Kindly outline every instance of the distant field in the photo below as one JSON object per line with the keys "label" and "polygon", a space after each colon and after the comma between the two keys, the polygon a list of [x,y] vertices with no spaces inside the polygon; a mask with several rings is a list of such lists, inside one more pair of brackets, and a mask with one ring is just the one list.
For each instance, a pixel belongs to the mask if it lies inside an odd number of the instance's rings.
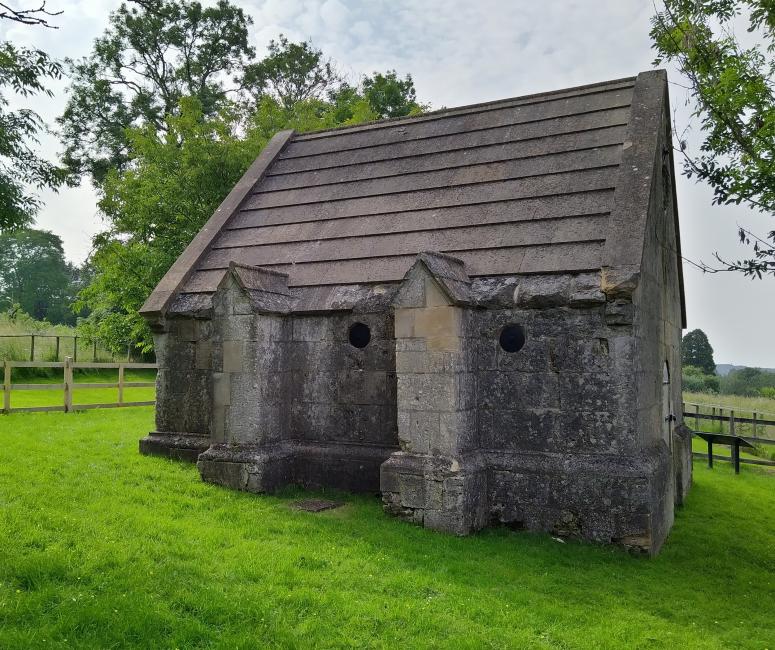
{"label": "distant field", "polygon": [[[94,351],[93,344],[87,342],[80,336],[77,342],[77,355],[74,349],[74,337],[77,333],[75,328],[63,325],[57,325],[25,319],[15,322],[4,315],[0,315],[0,361],[9,360],[29,361],[31,349],[30,335],[35,334],[34,361],[61,361],[66,356],[75,356],[82,361],[93,361]],[[97,345],[97,361],[110,361],[114,356],[102,346]],[[60,336],[59,358],[56,354],[56,339],[51,336]]]}
{"label": "distant field", "polygon": [[726,408],[732,408],[746,417],[750,417],[750,415],[754,410],[758,414],[762,414],[767,413],[771,417],[765,418],[775,420],[775,400],[763,397],[746,397],[734,395],[722,394],[718,395],[703,393],[683,392],[685,402],[704,404],[712,406],[716,406],[720,405]]}
{"label": "distant field", "polygon": [[[734,410],[736,417],[751,418],[753,413],[757,414],[758,419],[775,421],[775,400],[762,397],[755,398],[724,394],[716,395],[704,393],[698,393],[684,392],[683,396],[687,412],[693,414],[695,407],[688,404],[700,404],[700,414],[710,414],[715,406],[717,415],[719,407],[724,409],[724,415],[728,415],[730,410]],[[720,432],[728,432],[728,423],[714,423],[708,420],[700,420],[698,428],[705,431]],[[757,424],[755,436],[775,439],[775,426],[764,427]],[[736,433],[745,436],[753,436],[753,428],[752,424],[736,423]],[[689,415],[685,420],[690,427],[695,428],[695,420]]]}

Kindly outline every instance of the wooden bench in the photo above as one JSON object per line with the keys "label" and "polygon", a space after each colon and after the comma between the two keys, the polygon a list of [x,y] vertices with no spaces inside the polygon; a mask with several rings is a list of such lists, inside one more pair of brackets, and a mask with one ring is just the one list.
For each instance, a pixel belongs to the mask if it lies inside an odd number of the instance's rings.
{"label": "wooden bench", "polygon": [[732,454],[731,458],[735,469],[735,473],[739,475],[740,467],[740,447],[743,446],[753,448],[755,446],[740,436],[726,434],[705,432],[701,431],[694,431],[694,434],[702,438],[707,442],[708,450],[708,467],[713,468],[713,444],[730,445]]}

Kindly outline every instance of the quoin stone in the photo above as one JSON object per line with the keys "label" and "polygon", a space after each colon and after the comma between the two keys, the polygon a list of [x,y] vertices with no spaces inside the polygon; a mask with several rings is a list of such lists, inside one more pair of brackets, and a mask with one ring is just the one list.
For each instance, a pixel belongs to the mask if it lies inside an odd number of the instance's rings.
{"label": "quoin stone", "polygon": [[153,328],[159,366],[155,430],[140,441],[141,452],[195,461],[204,480],[241,490],[270,493],[291,484],[380,493],[387,512],[425,527],[462,535],[497,524],[620,545],[653,555],[659,551],[691,484],[691,436],[682,421],[679,346],[685,315],[666,74],[655,70],[633,78],[315,133],[278,132],[160,283],[141,310]]}

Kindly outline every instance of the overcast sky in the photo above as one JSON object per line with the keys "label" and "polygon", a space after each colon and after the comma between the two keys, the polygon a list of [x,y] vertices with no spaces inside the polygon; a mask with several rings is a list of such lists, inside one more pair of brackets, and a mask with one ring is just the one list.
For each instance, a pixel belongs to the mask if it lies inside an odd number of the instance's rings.
{"label": "overcast sky", "polygon": [[[419,98],[437,108],[498,99],[634,75],[653,66],[648,34],[651,3],[640,0],[603,0],[579,2],[564,0],[475,0],[235,0],[255,19],[251,39],[261,55],[270,39],[283,32],[292,40],[310,39],[355,79],[361,74],[392,69],[413,75]],[[708,334],[718,363],[775,367],[775,279],[752,281],[736,274],[705,275],[686,263],[684,269],[689,329],[701,328]],[[734,260],[748,253],[735,239],[738,223],[763,234],[775,228],[772,217],[756,214],[742,207],[711,207],[712,192],[681,177],[677,183],[683,253],[688,259],[711,261],[714,250]],[[0,32],[1,39],[43,48],[58,57],[87,55],[93,39],[105,29],[109,11],[120,3],[112,0],[48,0],[49,9],[62,9],[65,13],[52,21],[59,25],[58,31],[4,24]],[[42,195],[46,203],[36,225],[61,235],[68,258],[79,263],[89,254],[91,237],[102,228],[92,189],[86,186]],[[36,99],[34,106],[50,124],[63,108],[65,82],[53,87],[57,95],[51,100]],[[679,123],[686,123],[682,88],[671,84],[671,100]],[[44,152],[53,159],[60,149],[56,137],[44,138]],[[15,6],[36,4],[29,0],[10,0]],[[671,80],[681,81],[671,70]]]}

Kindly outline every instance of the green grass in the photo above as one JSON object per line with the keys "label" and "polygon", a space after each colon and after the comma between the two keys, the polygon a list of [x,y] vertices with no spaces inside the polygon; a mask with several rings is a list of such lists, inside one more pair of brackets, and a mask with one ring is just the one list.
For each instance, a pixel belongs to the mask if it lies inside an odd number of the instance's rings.
{"label": "green grass", "polygon": [[120,410],[0,416],[0,648],[425,648],[774,648],[775,534],[772,524],[775,478],[745,466],[738,478],[724,462],[711,471],[696,463],[695,484],[661,555],[652,560],[630,556],[618,549],[574,542],[560,543],[547,536],[493,529],[468,538],[457,538],[417,528],[384,515],[376,497],[343,495],[345,507],[315,515],[290,509],[293,494],[262,496],[236,492],[202,483],[194,466],[137,454],[137,439],[154,424],[151,407]]}

